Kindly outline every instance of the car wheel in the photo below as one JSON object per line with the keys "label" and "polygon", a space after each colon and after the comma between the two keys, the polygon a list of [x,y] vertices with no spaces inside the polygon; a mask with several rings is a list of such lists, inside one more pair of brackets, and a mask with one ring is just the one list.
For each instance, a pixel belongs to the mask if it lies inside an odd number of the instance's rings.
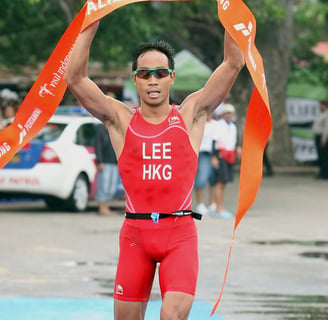
{"label": "car wheel", "polygon": [[72,211],[79,212],[85,211],[87,207],[88,203],[89,194],[89,190],[87,178],[82,174],[80,174],[76,180],[72,192],[70,196],[66,202],[66,208]]}

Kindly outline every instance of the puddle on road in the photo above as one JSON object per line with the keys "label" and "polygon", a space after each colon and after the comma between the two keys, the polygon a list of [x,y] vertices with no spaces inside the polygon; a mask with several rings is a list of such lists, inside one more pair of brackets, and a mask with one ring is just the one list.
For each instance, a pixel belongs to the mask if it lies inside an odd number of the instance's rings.
{"label": "puddle on road", "polygon": [[328,252],[304,252],[300,254],[302,257],[311,258],[317,258],[321,259],[328,260]]}
{"label": "puddle on road", "polygon": [[96,293],[102,296],[113,297],[113,294],[115,281],[114,279],[106,278],[93,278],[92,280],[99,284],[101,288],[105,289],[105,291],[103,292]]}
{"label": "puddle on road", "polygon": [[[313,296],[301,295],[272,295],[260,294],[256,295],[248,294],[237,294],[243,304],[248,307],[246,311],[240,311],[240,313],[249,314],[254,314],[254,319],[256,318],[256,314],[262,314],[267,315],[268,319],[291,320],[301,320],[305,319],[324,320],[328,320],[328,296],[318,295]],[[275,240],[255,241],[251,243],[266,246],[293,245],[310,248],[311,247],[316,249],[321,248],[325,250],[316,250],[299,253],[300,256],[307,258],[328,260],[328,253],[325,247],[328,247],[328,241],[324,240],[291,240],[284,239],[280,240]],[[259,310],[257,312],[251,310]]]}
{"label": "puddle on road", "polygon": [[266,240],[264,241],[253,241],[253,243],[260,245],[290,245],[309,246],[316,246],[320,247],[324,246],[328,246],[328,241],[316,240],[310,241],[312,240],[306,240],[308,241],[302,240]]}
{"label": "puddle on road", "polygon": [[[267,240],[265,241],[256,241],[252,242],[255,244],[262,245],[295,245],[307,247],[323,247],[328,246],[328,241],[318,240],[312,241],[306,240],[308,241],[300,240]],[[324,251],[307,251],[309,252],[305,252],[298,254],[301,256],[307,258],[314,258],[328,260],[328,252]]]}
{"label": "puddle on road", "polygon": [[[232,314],[239,314],[248,315],[255,320],[257,315],[265,316],[269,320],[303,320],[307,319],[320,320],[328,320],[328,296],[318,295],[306,296],[308,295],[286,295],[266,294],[234,293],[235,298],[233,302],[239,305],[232,309]],[[113,297],[114,286],[115,282],[114,278],[96,277],[89,280],[96,282],[103,291],[95,293],[98,295],[109,297]],[[117,261],[69,261],[64,265],[71,267],[97,266],[106,267],[110,267],[117,264]],[[323,254],[320,252],[310,252],[301,254],[307,257],[328,259],[328,253]],[[161,298],[159,293],[153,292],[150,300],[160,300]],[[312,247],[314,242],[319,246],[328,245],[328,242],[322,241],[311,242]],[[294,243],[299,245],[300,241],[292,241],[288,240],[287,243]]]}
{"label": "puddle on road", "polygon": [[116,266],[117,262],[118,261],[66,261],[60,264],[64,265],[63,266],[70,267],[74,267],[91,266]]}
{"label": "puddle on road", "polygon": [[[61,264],[63,265],[70,268],[81,267],[113,267],[117,265],[117,261],[113,261],[66,261]],[[98,295],[110,297],[113,297],[114,285],[114,278],[104,278],[99,277],[95,278],[90,278],[89,281],[93,281],[97,283],[99,285],[101,289],[105,289],[104,291],[95,293]]]}
{"label": "puddle on road", "polygon": [[261,294],[256,295],[247,293],[236,293],[237,298],[240,302],[240,311],[233,312],[237,314],[245,314],[254,315],[254,319],[256,319],[256,315],[263,315],[267,316],[267,319],[292,320],[314,319],[315,320],[328,320],[328,296],[323,296],[319,295],[315,296],[297,295],[283,295]]}

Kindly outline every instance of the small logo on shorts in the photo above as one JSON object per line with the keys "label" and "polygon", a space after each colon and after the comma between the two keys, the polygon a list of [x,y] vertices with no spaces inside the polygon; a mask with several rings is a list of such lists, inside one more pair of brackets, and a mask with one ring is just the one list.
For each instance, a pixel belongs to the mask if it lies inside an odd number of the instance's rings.
{"label": "small logo on shorts", "polygon": [[116,285],[115,293],[118,295],[123,295],[124,294],[123,287],[120,285]]}

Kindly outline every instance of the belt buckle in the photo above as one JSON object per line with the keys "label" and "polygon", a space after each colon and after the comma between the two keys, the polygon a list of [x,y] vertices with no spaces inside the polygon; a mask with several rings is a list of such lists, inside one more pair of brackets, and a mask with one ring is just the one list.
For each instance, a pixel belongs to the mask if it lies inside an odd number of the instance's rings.
{"label": "belt buckle", "polygon": [[186,214],[182,211],[175,211],[175,213],[174,211],[172,215],[180,217],[183,216],[188,215]]}
{"label": "belt buckle", "polygon": [[153,222],[154,223],[158,224],[159,220],[159,218],[160,214],[157,212],[152,212],[151,214],[151,218]]}

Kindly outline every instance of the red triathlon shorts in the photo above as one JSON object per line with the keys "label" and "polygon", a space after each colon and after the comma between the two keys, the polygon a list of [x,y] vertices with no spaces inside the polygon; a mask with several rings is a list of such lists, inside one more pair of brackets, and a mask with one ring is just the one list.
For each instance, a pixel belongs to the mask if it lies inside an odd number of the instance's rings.
{"label": "red triathlon shorts", "polygon": [[197,229],[194,221],[191,216],[179,217],[173,216],[168,218],[160,219],[157,224],[151,220],[137,219],[125,219],[120,232],[120,252],[117,269],[114,291],[114,298],[119,300],[130,301],[148,301],[152,286],[157,263],[159,263],[159,280],[162,298],[167,291],[181,292],[195,295],[196,286],[198,274],[198,242]]}

